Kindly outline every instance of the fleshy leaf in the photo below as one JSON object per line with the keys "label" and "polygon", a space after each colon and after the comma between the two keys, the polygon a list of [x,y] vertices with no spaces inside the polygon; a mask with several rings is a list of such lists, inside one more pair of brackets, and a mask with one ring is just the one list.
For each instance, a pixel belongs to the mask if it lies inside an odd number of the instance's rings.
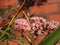
{"label": "fleshy leaf", "polygon": [[56,42],[57,41],[60,39],[60,26],[58,29],[51,34],[45,39],[40,43],[38,44],[41,45],[54,45]]}

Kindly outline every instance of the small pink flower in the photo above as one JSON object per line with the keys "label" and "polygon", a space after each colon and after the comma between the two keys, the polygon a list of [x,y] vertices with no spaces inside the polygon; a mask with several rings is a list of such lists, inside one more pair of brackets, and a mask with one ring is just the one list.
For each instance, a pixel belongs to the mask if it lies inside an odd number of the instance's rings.
{"label": "small pink flower", "polygon": [[31,17],[30,19],[30,23],[28,23],[26,19],[19,19],[15,20],[14,27],[18,29],[28,30],[32,32],[30,33],[35,33],[33,32],[37,31],[37,34],[41,34],[41,31],[44,30],[45,31],[46,30],[50,30],[50,32],[53,28],[54,30],[57,29],[59,27],[59,23],[55,21],[50,21],[50,22],[45,19],[41,17],[36,17],[38,16],[34,17]]}
{"label": "small pink flower", "polygon": [[[29,24],[26,19],[17,19],[14,24],[14,27],[17,28],[25,30],[31,30],[31,28]],[[17,25],[16,26],[16,24],[17,24]]]}
{"label": "small pink flower", "polygon": [[57,29],[59,27],[59,23],[54,21],[50,21],[52,22],[49,22],[49,24],[48,28],[51,29]]}
{"label": "small pink flower", "polygon": [[40,34],[38,35],[42,34],[40,29],[38,32],[37,30],[37,34]]}

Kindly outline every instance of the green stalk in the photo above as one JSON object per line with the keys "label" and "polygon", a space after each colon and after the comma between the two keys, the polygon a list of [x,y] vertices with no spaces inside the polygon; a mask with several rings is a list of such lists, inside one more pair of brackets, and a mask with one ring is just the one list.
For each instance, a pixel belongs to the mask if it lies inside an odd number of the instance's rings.
{"label": "green stalk", "polygon": [[6,32],[8,28],[12,25],[14,18],[15,20],[15,15],[11,20],[6,30],[5,30]]}
{"label": "green stalk", "polygon": [[19,44],[26,45],[27,45],[23,40],[17,37],[16,36],[16,40],[18,40]]}
{"label": "green stalk", "polygon": [[[30,19],[27,14],[23,11],[22,12],[26,18],[26,19],[30,24]],[[32,42],[30,38],[28,36],[24,35],[30,43]]]}
{"label": "green stalk", "polygon": [[[1,33],[4,33],[4,31],[2,30],[0,30]],[[6,33],[9,37],[10,34],[6,32]]]}
{"label": "green stalk", "polygon": [[25,36],[28,40],[31,44],[32,43],[31,39],[27,36]]}
{"label": "green stalk", "polygon": [[9,28],[13,22],[14,18],[15,20],[15,15],[11,20],[8,26],[4,32],[4,34],[3,32],[1,37],[0,35],[0,41],[1,39],[5,34],[6,32],[7,31],[9,30]]}
{"label": "green stalk", "polygon": [[0,41],[1,39],[6,33],[6,31],[9,31],[9,27],[11,26],[13,22],[16,17],[15,15],[11,20],[8,26],[5,30],[5,32],[4,30],[1,36],[0,37]]}
{"label": "green stalk", "polygon": [[60,26],[58,29],[51,34],[44,40],[40,43],[38,44],[41,45],[54,45],[56,42],[57,41],[60,39],[60,35],[59,37],[60,33]]}
{"label": "green stalk", "polygon": [[[0,41],[4,40],[2,38],[6,33],[6,31],[3,31],[2,35],[0,37]],[[8,30],[10,29],[9,27]]]}
{"label": "green stalk", "polygon": [[[7,32],[5,34],[10,38],[13,36]],[[4,31],[2,30],[0,30],[1,33],[4,33]],[[0,41],[2,41],[1,39]]]}
{"label": "green stalk", "polygon": [[4,38],[0,40],[1,41],[5,40],[6,38],[5,36]]}
{"label": "green stalk", "polygon": [[[19,44],[26,45],[26,43],[21,39],[12,35],[10,35],[10,34],[6,32],[7,35],[11,37],[15,37],[16,39],[17,41],[18,39]],[[4,38],[0,40],[1,41],[2,41],[7,38],[5,36]],[[4,33],[3,32],[1,29],[0,32]]]}
{"label": "green stalk", "polygon": [[29,23],[30,20],[27,14],[23,11],[22,12],[26,18],[26,19]]}

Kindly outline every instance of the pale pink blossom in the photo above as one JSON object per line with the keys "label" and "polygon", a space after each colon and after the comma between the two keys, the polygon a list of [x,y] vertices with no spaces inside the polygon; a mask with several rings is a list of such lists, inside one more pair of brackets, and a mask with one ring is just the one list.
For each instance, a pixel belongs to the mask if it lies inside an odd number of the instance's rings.
{"label": "pale pink blossom", "polygon": [[29,24],[26,19],[17,19],[14,23],[14,27],[20,29],[27,30],[31,30],[31,28]]}
{"label": "pale pink blossom", "polygon": [[59,25],[59,23],[55,21],[50,21],[49,24],[48,28],[51,29],[57,29]]}
{"label": "pale pink blossom", "polygon": [[38,35],[42,34],[40,29],[38,32],[37,30],[37,34],[40,34]]}
{"label": "pale pink blossom", "polygon": [[48,21],[45,19],[41,17],[39,17],[35,16],[37,17],[31,17],[30,19],[30,23],[26,21],[28,20],[21,18],[23,19],[16,19],[14,23],[14,27],[18,29],[28,30],[32,32],[30,33],[34,33],[36,30],[37,32],[36,33],[38,34],[42,34],[41,31],[44,30],[44,31],[47,30],[48,30],[48,31],[53,29],[54,30],[58,28],[59,26],[59,22],[53,21]]}

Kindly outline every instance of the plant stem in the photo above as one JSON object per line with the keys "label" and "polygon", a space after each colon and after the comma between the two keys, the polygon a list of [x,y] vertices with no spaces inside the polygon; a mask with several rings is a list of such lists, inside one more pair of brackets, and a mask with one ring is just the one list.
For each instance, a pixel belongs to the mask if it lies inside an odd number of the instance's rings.
{"label": "plant stem", "polygon": [[[10,22],[8,26],[5,30],[4,33],[3,32],[0,38],[1,41],[2,39],[2,38],[6,33],[6,31],[10,31],[7,29],[12,25],[13,21],[19,12],[20,9],[21,11],[21,9],[24,5],[26,2],[26,0],[24,0],[24,1],[20,7],[19,5],[19,7],[14,14],[14,15]],[[16,12],[17,12],[17,13],[16,14]]]}
{"label": "plant stem", "polygon": [[26,18],[29,23],[30,20],[27,14],[23,11],[22,12]]}
{"label": "plant stem", "polygon": [[9,28],[13,22],[14,18],[15,20],[15,15],[11,20],[8,26],[5,30],[3,34],[2,32],[2,36],[0,38],[1,41],[1,38],[5,35],[6,31],[10,30],[9,29]]}
{"label": "plant stem", "polygon": [[25,42],[21,39],[17,37],[16,38],[19,42],[19,43],[23,45],[27,45],[28,44],[24,43]]}
{"label": "plant stem", "polygon": [[4,38],[0,40],[1,41],[5,40],[6,38],[5,36]]}
{"label": "plant stem", "polygon": [[27,36],[25,36],[31,44],[31,42],[32,42],[30,38]]}

